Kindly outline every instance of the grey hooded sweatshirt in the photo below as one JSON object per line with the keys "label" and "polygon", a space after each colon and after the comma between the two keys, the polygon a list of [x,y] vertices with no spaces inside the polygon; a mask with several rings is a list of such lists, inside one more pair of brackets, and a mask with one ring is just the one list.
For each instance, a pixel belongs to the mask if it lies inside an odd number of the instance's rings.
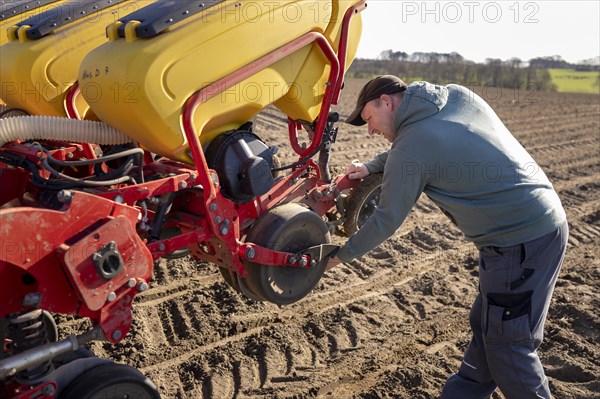
{"label": "grey hooded sweatshirt", "polygon": [[520,244],[540,237],[556,229],[567,219],[559,198],[545,174],[533,159],[507,129],[489,105],[480,97],[466,88],[458,85],[439,86],[424,82],[415,82],[409,86],[395,117],[394,126],[397,136],[390,150],[377,156],[366,164],[371,174],[383,171],[383,185],[379,204],[374,214],[346,243],[337,254],[341,261],[347,262],[367,252],[383,242],[399,228],[423,191],[459,227],[467,240],[471,241],[479,248],[486,246],[502,247]]}

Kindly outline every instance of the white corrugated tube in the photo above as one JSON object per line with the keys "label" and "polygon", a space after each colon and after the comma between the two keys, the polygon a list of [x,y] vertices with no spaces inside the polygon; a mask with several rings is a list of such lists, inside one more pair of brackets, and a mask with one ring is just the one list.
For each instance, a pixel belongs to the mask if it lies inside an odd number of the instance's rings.
{"label": "white corrugated tube", "polygon": [[135,141],[126,135],[102,122],[80,120],[58,117],[36,116],[24,116],[0,119],[0,147],[11,141],[20,140],[51,140],[82,143],[90,143],[106,145],[116,145],[130,143]]}

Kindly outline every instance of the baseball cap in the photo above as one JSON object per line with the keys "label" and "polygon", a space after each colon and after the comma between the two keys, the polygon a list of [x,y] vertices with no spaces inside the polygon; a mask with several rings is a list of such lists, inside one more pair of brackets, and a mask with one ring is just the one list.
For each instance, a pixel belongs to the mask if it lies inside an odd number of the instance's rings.
{"label": "baseball cap", "polygon": [[368,102],[378,98],[384,94],[392,94],[406,91],[407,85],[402,80],[395,76],[391,75],[383,75],[370,80],[361,90],[358,97],[356,107],[354,110],[346,120],[346,123],[356,126],[361,126],[367,123],[361,118],[361,113],[364,107]]}

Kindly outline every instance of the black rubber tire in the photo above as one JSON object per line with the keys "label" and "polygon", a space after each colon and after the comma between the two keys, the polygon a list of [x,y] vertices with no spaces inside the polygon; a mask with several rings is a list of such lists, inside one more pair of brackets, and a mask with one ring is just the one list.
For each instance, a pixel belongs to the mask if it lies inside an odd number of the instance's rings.
{"label": "black rubber tire", "polygon": [[237,292],[241,292],[239,285],[237,281],[237,273],[233,272],[233,281],[229,270],[223,267],[219,267],[219,271],[225,282]]}
{"label": "black rubber tire", "polygon": [[383,173],[375,173],[367,176],[350,193],[346,200],[344,227],[344,233],[349,237],[361,228],[371,215],[372,216],[379,202],[383,177]]}
{"label": "black rubber tire", "polygon": [[46,337],[49,343],[53,343],[58,341],[58,328],[56,323],[52,315],[48,311],[44,310],[42,313],[44,318],[44,324],[46,332]]}
{"label": "black rubber tire", "polygon": [[57,399],[106,399],[125,398],[148,399],[160,399],[160,395],[157,389],[151,381],[135,368],[126,365],[114,363],[105,363],[86,371],[75,379],[60,395]]}
{"label": "black rubber tire", "polygon": [[[254,243],[278,251],[295,253],[309,247],[330,242],[330,235],[328,227],[321,217],[312,211],[294,203],[288,203],[268,211],[258,219],[249,232],[246,241]],[[269,266],[246,262],[247,277],[242,280],[247,289],[263,300],[281,305],[293,303],[305,297],[318,283],[326,268],[326,261],[312,268],[304,268],[281,266]]]}

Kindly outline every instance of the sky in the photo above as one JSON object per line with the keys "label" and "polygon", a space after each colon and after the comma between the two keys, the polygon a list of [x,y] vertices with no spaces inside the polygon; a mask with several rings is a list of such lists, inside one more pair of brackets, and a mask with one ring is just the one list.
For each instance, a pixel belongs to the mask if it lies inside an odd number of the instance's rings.
{"label": "sky", "polygon": [[517,1],[513,0],[491,1],[434,1],[368,0],[368,8],[362,13],[363,23],[363,33],[357,56],[361,58],[377,58],[382,51],[390,49],[410,54],[414,52],[435,52],[442,53],[457,52],[467,59],[482,63],[487,58],[498,58],[505,60],[516,56],[525,62],[535,57],[560,55],[567,61],[573,63],[600,56],[600,0],[580,1]]}

